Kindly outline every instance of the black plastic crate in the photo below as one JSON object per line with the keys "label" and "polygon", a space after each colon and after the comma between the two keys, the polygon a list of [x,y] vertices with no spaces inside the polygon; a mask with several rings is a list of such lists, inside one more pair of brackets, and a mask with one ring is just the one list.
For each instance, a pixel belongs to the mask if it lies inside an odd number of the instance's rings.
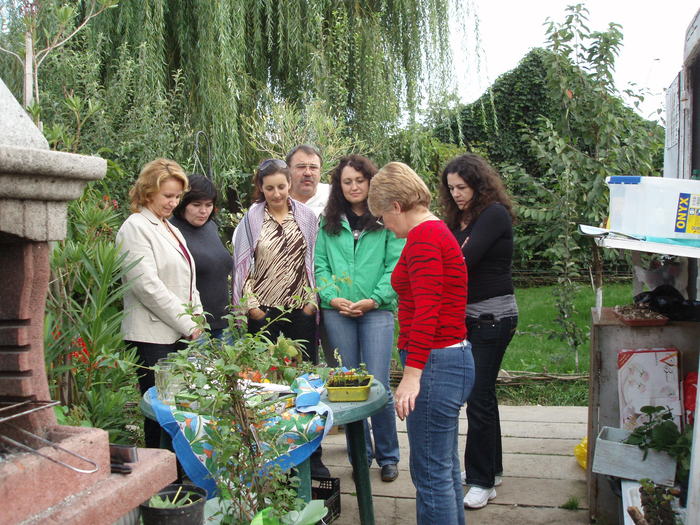
{"label": "black plastic crate", "polygon": [[336,520],[340,515],[341,511],[340,484],[340,479],[332,477],[316,477],[312,476],[312,484],[311,489],[312,499],[323,500],[328,510],[327,516],[318,523],[325,524],[329,524]]}

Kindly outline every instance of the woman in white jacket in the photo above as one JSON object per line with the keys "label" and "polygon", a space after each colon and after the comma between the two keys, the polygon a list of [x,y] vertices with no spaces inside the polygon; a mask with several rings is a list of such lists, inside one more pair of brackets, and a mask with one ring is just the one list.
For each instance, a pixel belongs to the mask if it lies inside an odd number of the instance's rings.
{"label": "woman in white jacket", "polygon": [[[122,322],[123,338],[137,349],[141,364],[150,368],[161,358],[185,346],[181,339],[196,339],[201,333],[191,315],[186,314],[189,307],[198,314],[202,310],[196,284],[195,263],[179,230],[167,221],[183,195],[188,189],[188,179],[181,167],[173,160],[157,159],[145,165],[130,193],[132,215],[123,223],[116,236],[116,241],[126,256],[126,264],[136,262],[124,279],[131,284],[124,297],[125,316]],[[145,447],[158,448],[160,441],[160,428],[157,422],[145,418]],[[154,384],[154,372],[143,368],[138,382],[143,393]]]}

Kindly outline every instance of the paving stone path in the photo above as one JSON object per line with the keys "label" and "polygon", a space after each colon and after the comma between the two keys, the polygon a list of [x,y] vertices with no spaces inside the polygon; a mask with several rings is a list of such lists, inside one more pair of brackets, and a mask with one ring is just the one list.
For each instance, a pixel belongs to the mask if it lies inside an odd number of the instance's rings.
{"label": "paving stone path", "polygon": [[[585,472],[578,465],[573,455],[573,448],[587,432],[587,407],[501,406],[505,474],[502,486],[497,488],[497,497],[481,510],[465,510],[468,525],[496,524],[501,525],[571,525],[588,523]],[[398,425],[402,459],[399,478],[394,483],[382,483],[377,465],[371,469],[376,525],[415,525],[415,492],[408,470],[408,443],[404,423],[398,421]],[[323,444],[323,458],[333,474],[341,479],[341,517],[333,523],[337,525],[354,525],[359,523],[356,500],[345,445],[345,435],[341,432],[327,437]],[[464,413],[460,422],[460,450],[463,451],[467,425]],[[559,507],[573,497],[578,499],[580,510],[566,510]]]}

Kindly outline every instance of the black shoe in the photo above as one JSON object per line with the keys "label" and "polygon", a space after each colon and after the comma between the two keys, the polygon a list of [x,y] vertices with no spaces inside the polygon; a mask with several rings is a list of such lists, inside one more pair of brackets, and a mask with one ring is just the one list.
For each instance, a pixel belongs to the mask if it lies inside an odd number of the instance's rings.
{"label": "black shoe", "polygon": [[310,466],[311,476],[314,478],[330,478],[331,474],[329,470],[323,463],[320,457],[316,457],[312,455],[310,462]]}
{"label": "black shoe", "polygon": [[391,482],[397,479],[399,473],[398,468],[396,464],[388,464],[381,467],[381,477],[382,481],[387,482]]}

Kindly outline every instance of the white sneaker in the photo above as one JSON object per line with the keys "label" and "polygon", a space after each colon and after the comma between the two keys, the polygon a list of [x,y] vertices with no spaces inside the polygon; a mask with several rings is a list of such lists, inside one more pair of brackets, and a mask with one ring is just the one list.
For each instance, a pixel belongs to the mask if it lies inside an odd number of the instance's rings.
{"label": "white sneaker", "polygon": [[[495,477],[494,486],[499,486],[501,485],[503,480],[501,475],[496,475]],[[461,478],[462,484],[466,486],[467,485],[466,478],[466,471],[461,471]]]}
{"label": "white sneaker", "polygon": [[465,508],[469,508],[476,509],[485,507],[489,501],[495,498],[497,494],[495,488],[486,489],[480,487],[472,486],[465,496],[463,502]]}

